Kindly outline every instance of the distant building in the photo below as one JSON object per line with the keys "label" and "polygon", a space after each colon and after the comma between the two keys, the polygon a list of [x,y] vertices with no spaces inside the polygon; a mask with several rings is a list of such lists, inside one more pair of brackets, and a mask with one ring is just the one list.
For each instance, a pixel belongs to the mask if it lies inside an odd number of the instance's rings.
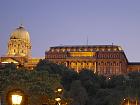
{"label": "distant building", "polygon": [[46,59],[55,63],[59,64],[63,64],[68,67],[73,69],[78,72],[79,72],[83,69],[87,69],[91,70],[95,73],[98,73],[99,75],[103,75],[107,76],[124,74],[128,73],[130,71],[140,71],[140,63],[133,63],[128,62],[127,58],[123,50],[120,46],[112,45],[74,45],[72,46],[60,46],[50,47],[49,51],[46,51],[45,56]]}
{"label": "distant building", "polygon": [[[130,71],[140,71],[140,63],[138,62],[128,62],[127,58],[123,50],[120,46],[114,45],[74,45],[70,46],[60,46],[50,47],[49,51],[46,51],[45,54],[45,59],[58,64],[62,64],[69,68],[70,68],[76,71],[77,72],[79,72],[84,69],[88,69],[93,71],[94,73],[98,73],[98,74],[107,76],[124,74],[128,73]],[[6,63],[14,63],[18,66],[16,67],[24,67],[29,69],[33,69],[37,64],[39,62],[40,58],[32,58],[31,55],[31,51],[32,47],[30,39],[30,36],[28,32],[25,28],[21,25],[13,31],[10,35],[10,37],[7,46],[8,47],[7,52],[5,55],[0,58],[0,65],[2,65]]]}
{"label": "distant building", "polygon": [[33,69],[39,61],[40,59],[35,58],[31,58],[31,50],[32,46],[31,45],[30,36],[29,34],[22,25],[17,28],[16,29],[16,30],[11,33],[9,40],[7,45],[8,49],[7,53],[3,56],[1,58],[1,64],[10,63],[11,63],[11,62],[16,64],[18,66],[16,67],[21,66],[31,69]]}

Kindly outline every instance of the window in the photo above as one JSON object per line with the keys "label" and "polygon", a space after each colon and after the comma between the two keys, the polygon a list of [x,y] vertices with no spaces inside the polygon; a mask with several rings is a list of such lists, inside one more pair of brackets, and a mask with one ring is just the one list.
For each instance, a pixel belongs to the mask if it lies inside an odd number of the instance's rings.
{"label": "window", "polygon": [[87,51],[87,48],[85,48],[84,51]]}
{"label": "window", "polygon": [[54,49],[50,50],[53,52],[54,52]]}
{"label": "window", "polygon": [[105,51],[104,47],[103,49],[102,47],[102,51]]}
{"label": "window", "polygon": [[57,52],[59,52],[59,49],[57,49]]}
{"label": "window", "polygon": [[70,51],[70,47],[69,49],[66,50],[69,51]]}
{"label": "window", "polygon": [[109,51],[112,49],[108,48],[108,52]]}
{"label": "window", "polygon": [[96,51],[99,51],[99,48],[96,48]]}
{"label": "window", "polygon": [[114,47],[114,51],[117,51],[116,47],[115,49]]}

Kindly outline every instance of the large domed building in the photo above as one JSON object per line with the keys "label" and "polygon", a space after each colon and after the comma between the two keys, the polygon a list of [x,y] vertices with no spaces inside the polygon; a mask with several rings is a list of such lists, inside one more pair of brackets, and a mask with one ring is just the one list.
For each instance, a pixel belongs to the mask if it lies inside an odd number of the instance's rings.
{"label": "large domed building", "polygon": [[22,66],[26,67],[30,69],[33,69],[39,61],[41,59],[33,58],[31,56],[31,47],[32,49],[30,38],[29,32],[25,29],[23,25],[21,25],[13,31],[10,35],[10,37],[8,41],[7,52],[4,56],[1,57],[1,62],[4,63],[10,63],[12,62],[18,65],[18,66]]}

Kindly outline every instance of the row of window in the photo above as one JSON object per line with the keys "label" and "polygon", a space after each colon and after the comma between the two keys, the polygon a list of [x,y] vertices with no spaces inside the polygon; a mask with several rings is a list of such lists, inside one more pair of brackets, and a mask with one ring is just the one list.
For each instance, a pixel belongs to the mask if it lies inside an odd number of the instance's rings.
{"label": "row of window", "polygon": [[109,68],[104,68],[100,67],[99,69],[98,67],[98,73],[101,74],[117,74],[121,73],[121,69],[119,67]]}
{"label": "row of window", "polygon": [[101,66],[117,66],[122,65],[122,62],[117,62],[113,61],[115,62],[98,62],[98,65]]}
{"label": "row of window", "polygon": [[100,54],[99,53],[98,58],[120,58],[122,56],[119,54]]}
{"label": "row of window", "polygon": [[24,48],[25,47],[29,47],[27,46],[23,46],[22,44],[22,46],[19,44],[13,44],[15,45],[10,44],[10,45],[7,46],[9,47],[13,46],[14,47],[20,47]]}
{"label": "row of window", "polygon": [[80,65],[78,66],[83,65],[94,65],[94,63],[86,63],[82,62],[84,63],[74,62],[76,63],[71,63],[68,65]]}
{"label": "row of window", "polygon": [[66,58],[67,56],[66,55],[62,55],[56,54],[57,55],[49,54],[45,57],[48,58]]}
{"label": "row of window", "polygon": [[[105,54],[107,55],[99,55],[98,58],[120,58],[120,54],[115,54],[109,55]],[[47,54],[49,55],[46,54],[48,58],[60,58],[67,57],[67,55],[63,54],[62,55],[58,54],[52,55],[54,54]],[[81,57],[81,55],[80,55],[76,57]],[[87,57],[89,56],[84,56]]]}
{"label": "row of window", "polygon": [[[24,51],[23,50],[19,50],[19,53],[24,53]],[[12,51],[15,53],[18,51],[15,49]]]}
{"label": "row of window", "polygon": [[58,52],[62,52],[69,51],[67,52],[74,51],[117,51],[119,49],[115,48],[67,48],[69,49],[61,48],[63,49],[57,48],[59,49],[55,48],[53,50],[53,48],[49,50],[52,52],[56,52],[54,51]]}

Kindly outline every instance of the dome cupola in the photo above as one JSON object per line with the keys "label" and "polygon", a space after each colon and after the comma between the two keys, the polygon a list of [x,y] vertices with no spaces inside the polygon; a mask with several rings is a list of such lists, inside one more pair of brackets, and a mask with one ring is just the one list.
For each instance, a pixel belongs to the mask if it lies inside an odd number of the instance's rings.
{"label": "dome cupola", "polygon": [[22,25],[17,28],[16,29],[16,30],[11,33],[11,35],[10,39],[19,39],[23,40],[28,43],[30,43],[30,37],[28,31],[26,31],[24,27]]}
{"label": "dome cupola", "polygon": [[28,56],[28,58],[31,54],[31,47],[30,36],[28,32],[29,31],[26,31],[24,27],[22,25],[20,26],[13,31],[10,36],[10,38],[8,44],[8,50],[7,54],[10,56]]}

